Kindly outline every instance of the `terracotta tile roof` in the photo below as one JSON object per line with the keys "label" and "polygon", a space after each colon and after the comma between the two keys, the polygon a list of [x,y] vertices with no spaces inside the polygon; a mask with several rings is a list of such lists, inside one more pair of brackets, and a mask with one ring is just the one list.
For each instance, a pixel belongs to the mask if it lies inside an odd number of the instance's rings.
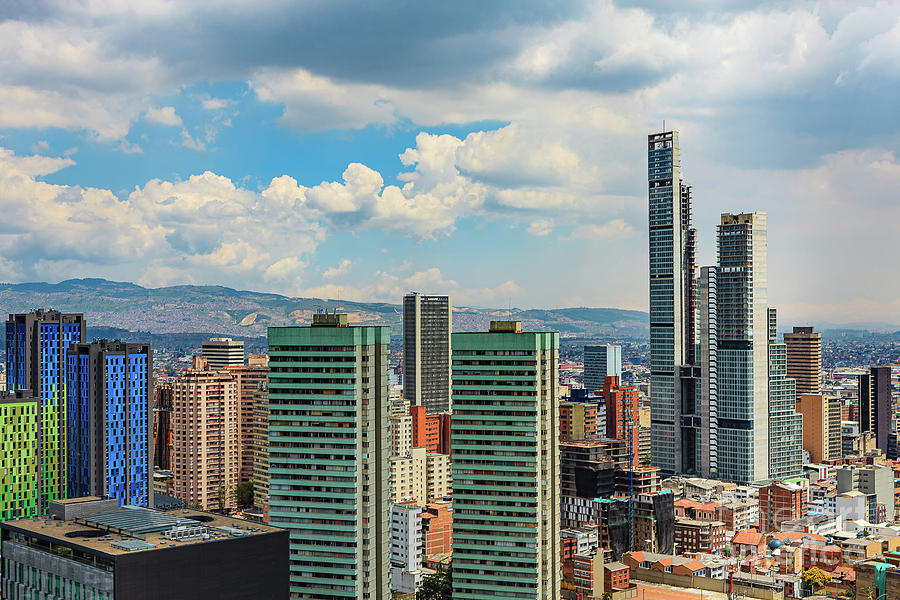
{"label": "terracotta tile roof", "polygon": [[766,536],[753,529],[748,529],[737,532],[731,540],[733,544],[740,544],[757,546],[764,542]]}

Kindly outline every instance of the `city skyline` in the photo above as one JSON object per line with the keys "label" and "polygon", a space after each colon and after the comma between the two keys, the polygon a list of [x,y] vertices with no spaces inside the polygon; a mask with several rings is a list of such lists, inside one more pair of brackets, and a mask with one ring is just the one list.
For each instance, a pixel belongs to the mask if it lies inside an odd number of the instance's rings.
{"label": "city skyline", "polygon": [[[1,242],[0,281],[56,281],[73,276],[98,276],[156,286],[172,283],[216,284],[305,296],[394,301],[412,288],[453,295],[458,305],[601,306],[647,309],[641,135],[665,122],[689,139],[696,228],[710,232],[721,211],[768,211],[773,254],[792,258],[770,266],[772,299],[785,322],[900,321],[897,280],[882,277],[873,256],[888,254],[897,229],[897,204],[890,201],[900,170],[890,101],[899,79],[890,62],[900,8],[893,6],[794,5],[717,12],[688,3],[673,12],[647,3],[495,4],[486,14],[463,5],[453,20],[433,5],[381,5],[354,12],[339,4],[316,10],[264,2],[250,15],[235,5],[212,14],[191,4],[68,8],[43,5],[2,17],[10,65],[0,80],[0,166],[5,210],[22,217],[19,229]],[[698,245],[698,264],[711,264],[715,249],[709,238]],[[600,277],[583,277],[586,254]],[[196,35],[179,35],[186,22],[197,23]],[[745,46],[758,48],[761,55],[742,55]],[[822,274],[798,280],[797,272]]]}

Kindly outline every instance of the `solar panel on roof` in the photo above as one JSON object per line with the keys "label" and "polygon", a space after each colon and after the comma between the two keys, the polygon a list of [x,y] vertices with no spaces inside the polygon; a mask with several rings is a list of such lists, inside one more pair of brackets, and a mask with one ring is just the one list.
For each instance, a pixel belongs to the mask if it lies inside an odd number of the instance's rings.
{"label": "solar panel on roof", "polygon": [[111,545],[116,548],[128,551],[143,550],[154,548],[155,546],[141,540],[122,540],[120,541],[112,542]]}
{"label": "solar panel on roof", "polygon": [[152,510],[144,508],[124,508],[109,512],[91,515],[82,519],[83,522],[106,529],[116,529],[135,535],[140,535],[165,531],[180,525],[193,526],[200,526],[198,522],[190,518]]}

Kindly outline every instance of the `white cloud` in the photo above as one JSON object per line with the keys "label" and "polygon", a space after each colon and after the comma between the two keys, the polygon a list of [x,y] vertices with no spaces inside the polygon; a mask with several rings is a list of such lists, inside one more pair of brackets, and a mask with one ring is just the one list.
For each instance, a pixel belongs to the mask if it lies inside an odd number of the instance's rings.
{"label": "white cloud", "polygon": [[615,219],[600,225],[590,224],[586,224],[575,227],[570,235],[561,237],[564,240],[584,239],[607,240],[614,240],[626,238],[631,236],[635,233],[633,227],[621,219]]}
{"label": "white cloud", "polygon": [[338,266],[328,268],[323,272],[323,276],[327,279],[331,279],[342,276],[349,272],[352,261],[349,259],[343,259]]}
{"label": "white cloud", "polygon": [[553,229],[553,221],[549,219],[541,219],[532,222],[527,229],[529,233],[535,236],[541,237],[549,235]]}
{"label": "white cloud", "polygon": [[402,277],[394,273],[380,272],[374,273],[368,285],[330,283],[325,285],[306,288],[302,291],[302,295],[307,297],[338,298],[354,301],[371,301],[394,302],[408,292],[418,290],[426,290],[430,293],[443,294],[451,294],[455,305],[491,305],[501,301],[505,303],[509,298],[522,297],[523,291],[515,281],[509,280],[492,287],[468,288],[451,279],[446,279],[439,268],[433,267]]}
{"label": "white cloud", "polygon": [[146,111],[144,118],[150,122],[166,126],[179,127],[183,125],[182,119],[177,115],[173,106],[164,106],[159,108],[151,108]]}

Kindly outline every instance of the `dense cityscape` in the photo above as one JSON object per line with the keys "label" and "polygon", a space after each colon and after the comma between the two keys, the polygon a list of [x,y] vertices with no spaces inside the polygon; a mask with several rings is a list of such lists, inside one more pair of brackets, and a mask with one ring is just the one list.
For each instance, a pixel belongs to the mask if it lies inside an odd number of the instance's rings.
{"label": "dense cityscape", "polygon": [[529,329],[537,313],[461,310],[447,294],[409,290],[394,328],[325,308],[293,313],[285,324],[269,322],[265,342],[213,334],[196,348],[189,337],[157,348],[145,340],[93,339],[87,335],[111,324],[90,322],[85,313],[23,307],[5,322],[5,367],[0,378],[2,597],[100,600],[157,598],[438,599],[618,600],[622,599],[847,597],[857,599],[900,598],[900,462],[897,427],[900,350],[895,335],[779,326],[777,309],[768,304],[768,241],[766,212],[723,213],[716,231],[717,264],[696,264],[695,244],[710,235],[692,225],[692,189],[683,182],[678,130],[648,135],[649,336],[596,336]]}

